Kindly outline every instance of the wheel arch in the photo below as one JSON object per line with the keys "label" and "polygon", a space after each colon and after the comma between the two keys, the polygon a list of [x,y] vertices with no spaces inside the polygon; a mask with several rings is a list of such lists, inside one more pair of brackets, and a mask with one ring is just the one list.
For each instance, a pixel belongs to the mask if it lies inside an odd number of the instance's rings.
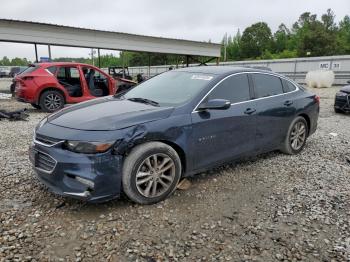
{"label": "wheel arch", "polygon": [[61,89],[54,87],[46,87],[44,88],[40,91],[36,100],[37,105],[38,104],[40,103],[40,99],[42,94],[47,91],[56,91],[60,92],[63,97],[64,101],[64,105],[66,102],[66,95]]}
{"label": "wheel arch", "polygon": [[165,140],[158,140],[158,141],[163,143],[166,144],[171,147],[176,151],[179,156],[181,162],[183,174],[184,173],[186,172],[187,165],[186,160],[186,156],[185,152],[182,147],[175,143],[171,141]]}
{"label": "wheel arch", "polygon": [[306,120],[308,128],[308,133],[307,135],[309,136],[311,126],[311,122],[310,118],[307,114],[303,113],[299,114],[298,116],[302,117]]}
{"label": "wheel arch", "polygon": [[175,150],[179,157],[181,162],[182,170],[183,171],[182,174],[186,173],[187,167],[186,154],[183,148],[175,142],[163,139],[155,139],[151,140],[143,140],[142,142],[133,144],[133,146],[129,148],[123,153],[121,154],[126,155],[135,147],[146,143],[153,142],[158,142],[163,143],[169,146]]}

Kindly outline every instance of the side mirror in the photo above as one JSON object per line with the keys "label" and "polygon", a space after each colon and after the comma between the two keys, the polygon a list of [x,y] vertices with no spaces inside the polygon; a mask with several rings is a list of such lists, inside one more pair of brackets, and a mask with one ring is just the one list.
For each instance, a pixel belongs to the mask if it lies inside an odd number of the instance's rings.
{"label": "side mirror", "polygon": [[199,105],[197,109],[201,111],[208,110],[225,110],[229,108],[230,108],[231,104],[232,103],[228,100],[222,99],[211,99],[210,101],[204,102],[200,105]]}
{"label": "side mirror", "polygon": [[347,83],[350,84],[350,80],[348,80]]}

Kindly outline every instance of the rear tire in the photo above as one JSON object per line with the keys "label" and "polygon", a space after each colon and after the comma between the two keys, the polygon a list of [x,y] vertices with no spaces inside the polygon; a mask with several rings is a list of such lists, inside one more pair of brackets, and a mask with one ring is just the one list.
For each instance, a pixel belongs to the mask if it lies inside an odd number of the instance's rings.
{"label": "rear tire", "polygon": [[299,116],[293,120],[289,128],[283,145],[281,149],[283,153],[291,155],[298,154],[304,147],[305,146],[308,134],[308,126],[306,121],[304,117]]}
{"label": "rear tire", "polygon": [[40,110],[41,109],[40,105],[39,105],[32,103],[31,102],[32,107],[34,107],[36,109]]}
{"label": "rear tire", "polygon": [[174,192],[181,176],[181,161],[176,151],[171,147],[163,143],[157,142],[149,142],[135,147],[126,158],[123,165],[122,180],[123,190],[130,200],[139,204],[153,204],[161,201],[165,199]]}
{"label": "rear tire", "polygon": [[43,92],[40,97],[39,104],[42,110],[45,112],[51,113],[61,109],[64,107],[64,98],[62,94],[58,91],[54,90],[49,90],[44,92]]}

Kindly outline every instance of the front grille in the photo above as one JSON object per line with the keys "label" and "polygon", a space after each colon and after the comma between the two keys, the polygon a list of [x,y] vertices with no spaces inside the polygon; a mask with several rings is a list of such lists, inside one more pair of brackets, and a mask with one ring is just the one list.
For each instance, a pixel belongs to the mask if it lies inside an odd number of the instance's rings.
{"label": "front grille", "polygon": [[35,140],[40,142],[46,145],[51,146],[61,141],[62,141],[62,140],[46,136],[38,134],[36,134],[35,139]]}
{"label": "front grille", "polygon": [[36,167],[48,172],[52,172],[55,167],[56,163],[56,161],[50,156],[46,154],[39,152],[37,152],[35,161],[35,165]]}

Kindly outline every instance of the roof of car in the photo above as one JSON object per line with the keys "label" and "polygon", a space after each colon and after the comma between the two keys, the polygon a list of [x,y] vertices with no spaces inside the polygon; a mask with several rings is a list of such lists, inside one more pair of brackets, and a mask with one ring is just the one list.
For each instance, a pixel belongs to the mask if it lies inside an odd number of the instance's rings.
{"label": "roof of car", "polygon": [[50,66],[56,66],[69,65],[73,66],[74,65],[91,66],[93,65],[83,63],[75,62],[43,62],[41,63],[35,63],[38,65],[45,66],[43,67]]}
{"label": "roof of car", "polygon": [[213,74],[221,75],[222,74],[228,74],[242,72],[252,72],[250,71],[259,72],[270,72],[271,74],[271,71],[264,70],[252,68],[243,67],[227,66],[196,66],[192,67],[188,67],[175,70],[178,71],[196,73]]}

